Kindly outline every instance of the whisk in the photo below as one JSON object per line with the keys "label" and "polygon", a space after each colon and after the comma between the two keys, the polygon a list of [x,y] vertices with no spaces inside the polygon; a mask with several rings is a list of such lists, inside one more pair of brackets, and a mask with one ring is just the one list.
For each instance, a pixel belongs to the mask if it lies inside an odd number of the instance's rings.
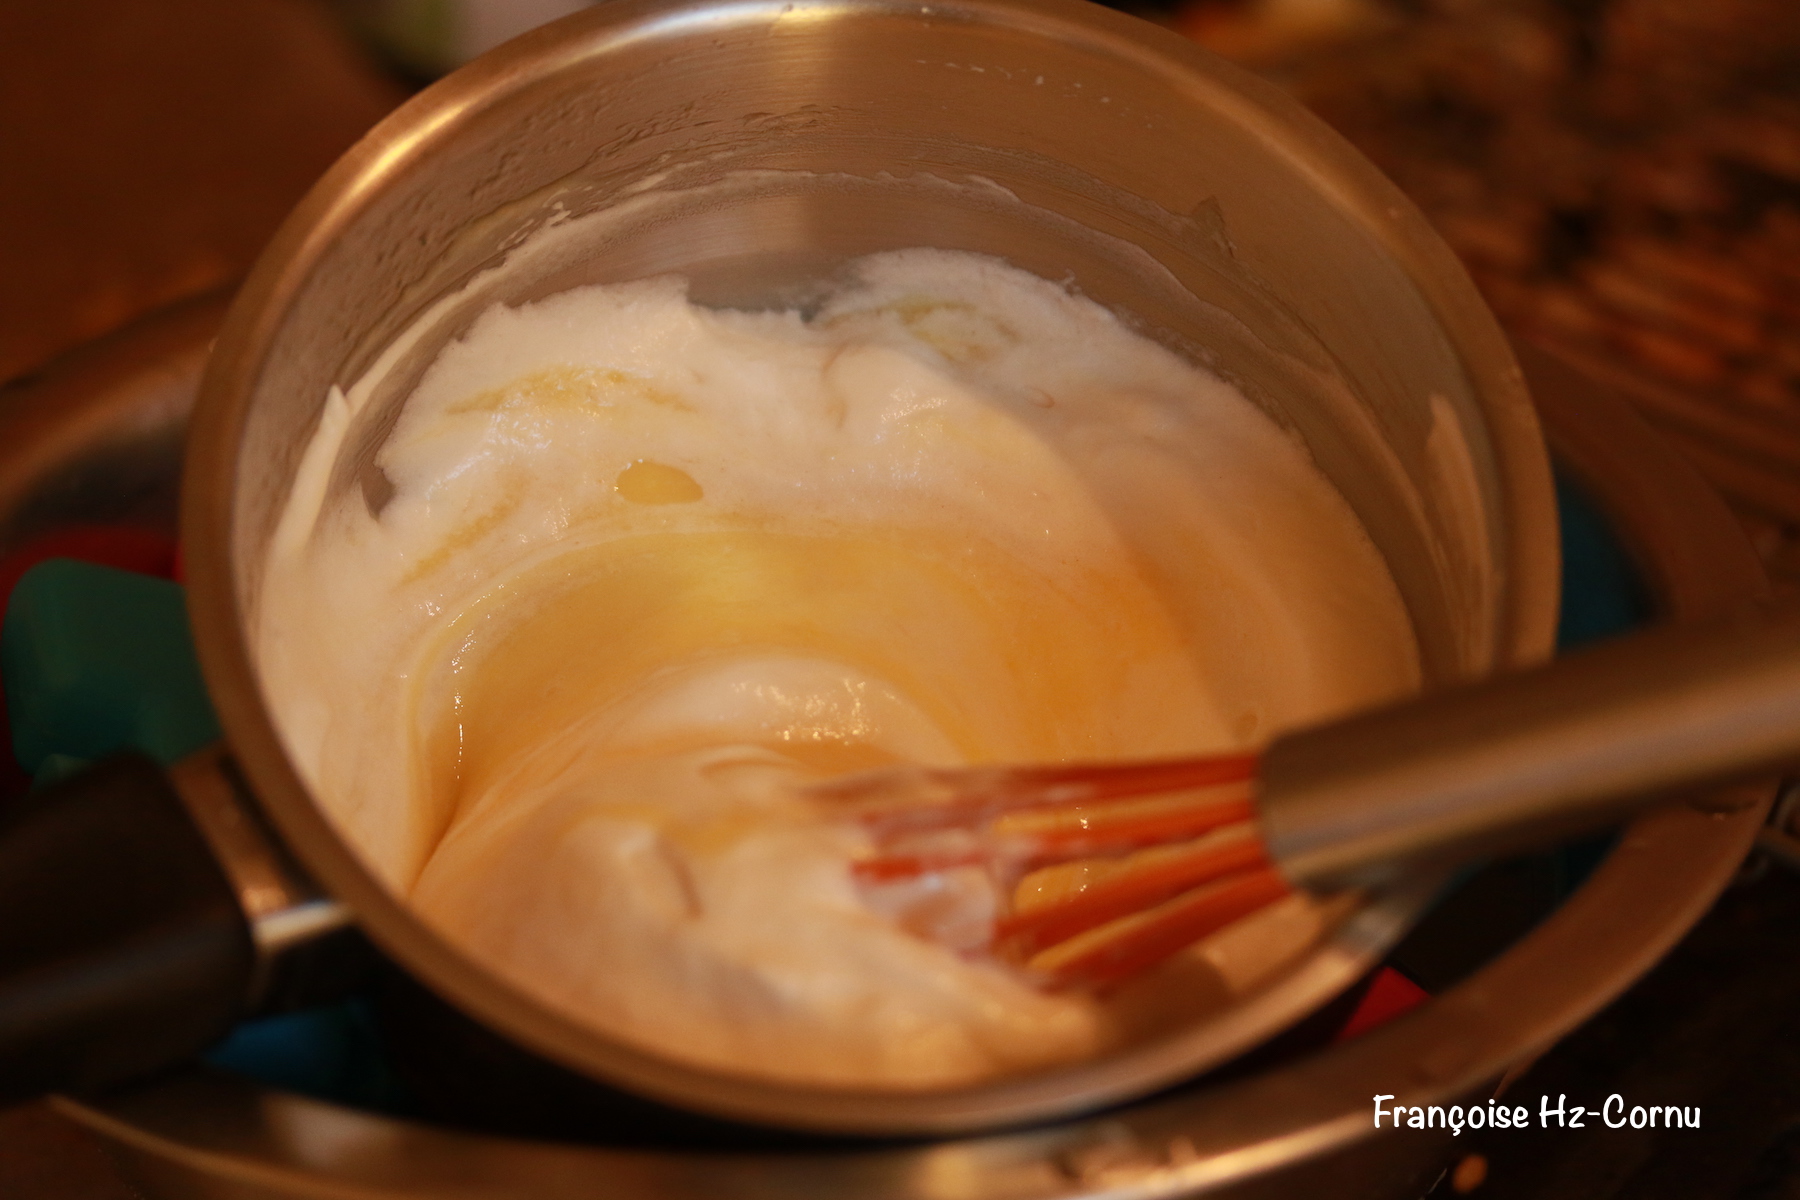
{"label": "whisk", "polygon": [[811,786],[811,795],[870,830],[874,853],[852,865],[857,879],[869,887],[942,880],[959,871],[984,870],[1009,897],[980,950],[1019,965],[1047,988],[1110,987],[1298,889],[1317,891],[1370,887],[1424,864],[1445,867],[1591,830],[1682,788],[1753,776],[1800,760],[1800,611],[1752,612],[1716,625],[1669,628],[1624,638],[1532,670],[1443,691],[1279,738],[1263,752],[1167,761],[977,768],[895,767],[840,777]]}

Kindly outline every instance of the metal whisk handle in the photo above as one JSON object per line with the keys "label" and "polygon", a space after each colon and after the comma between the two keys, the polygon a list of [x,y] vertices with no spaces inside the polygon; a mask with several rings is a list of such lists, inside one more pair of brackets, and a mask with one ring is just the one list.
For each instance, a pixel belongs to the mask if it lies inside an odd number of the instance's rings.
{"label": "metal whisk handle", "polygon": [[1660,629],[1580,652],[1544,667],[1438,693],[1280,739],[1264,753],[1259,811],[1263,835],[1275,864],[1297,886],[1324,887],[1376,883],[1411,863],[1466,861],[1603,826],[1626,811],[1685,788],[1755,776],[1800,761],[1800,609],[1748,611],[1724,622]]}

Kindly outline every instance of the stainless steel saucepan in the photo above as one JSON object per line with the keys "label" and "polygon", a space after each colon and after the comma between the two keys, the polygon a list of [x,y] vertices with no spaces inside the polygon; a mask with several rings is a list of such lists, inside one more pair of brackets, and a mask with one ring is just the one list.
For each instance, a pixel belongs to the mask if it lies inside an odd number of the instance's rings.
{"label": "stainless steel saucepan", "polygon": [[[370,872],[315,802],[288,760],[261,688],[249,637],[268,540],[329,387],[349,384],[435,304],[429,330],[400,357],[352,431],[331,487],[358,489],[413,380],[483,307],[585,283],[684,272],[698,301],[737,306],[786,302],[863,253],[920,245],[980,251],[1077,287],[1233,381],[1303,442],[1382,551],[1412,617],[1430,686],[1453,686],[1548,657],[1556,612],[1556,523],[1544,446],[1510,350],[1464,274],[1412,206],[1347,145],[1276,90],[1145,23],[1075,0],[970,0],[919,5],[863,0],[616,0],[513,42],[427,90],[377,127],[319,182],[269,247],[235,304],[214,352],[191,428],[182,526],[196,645],[229,744],[178,766],[170,784],[123,765],[11,813],[0,849],[0,913],[63,912],[38,935],[0,933],[0,1085],[13,1097],[52,1087],[99,1087],[194,1052],[224,1029],[303,946],[353,921],[407,971],[490,1028],[562,1065],[668,1102],[729,1117],[826,1131],[943,1133],[1058,1116],[1147,1092],[1230,1057],[1318,1006],[1374,963],[1430,894],[1431,874],[1405,871],[1283,977],[1222,1018],[1093,1062],[952,1092],[904,1094],[799,1088],[697,1069],[606,1038],[514,989],[442,941]],[[553,224],[559,248],[525,270],[491,269]]]}

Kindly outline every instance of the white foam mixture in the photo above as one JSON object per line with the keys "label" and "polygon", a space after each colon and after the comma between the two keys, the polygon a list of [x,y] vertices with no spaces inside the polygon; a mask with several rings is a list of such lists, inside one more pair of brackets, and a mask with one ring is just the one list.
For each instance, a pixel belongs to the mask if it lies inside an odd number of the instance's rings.
{"label": "white foam mixture", "polygon": [[[1097,1053],[1120,1034],[1114,1006],[1080,994],[1044,995],[1006,969],[913,934],[858,892],[847,868],[866,835],[814,819],[784,781],[884,762],[1041,761],[1220,751],[1417,686],[1416,647],[1394,583],[1349,510],[1296,444],[1239,394],[1065,289],[981,256],[919,250],[872,256],[816,313],[715,311],[691,305],[678,278],[572,290],[522,307],[489,309],[431,365],[376,458],[393,491],[374,513],[363,489],[322,500],[350,413],[335,393],[294,489],[267,570],[257,640],[266,687],[292,755],[346,835],[432,924],[508,977],[607,1032],[680,1059],[796,1081],[898,1087],[957,1084]],[[1226,979],[1247,986],[1279,937],[1238,935],[1211,948]],[[958,896],[960,919],[979,925],[998,901],[978,884]]]}

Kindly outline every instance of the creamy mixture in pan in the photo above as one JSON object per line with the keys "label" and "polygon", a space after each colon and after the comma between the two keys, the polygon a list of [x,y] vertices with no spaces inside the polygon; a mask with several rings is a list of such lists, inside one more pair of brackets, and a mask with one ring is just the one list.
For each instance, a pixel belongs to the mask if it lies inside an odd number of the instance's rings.
{"label": "creamy mixture in pan", "polygon": [[[265,683],[293,758],[350,840],[433,925],[507,977],[606,1032],[675,1058],[793,1081],[892,1087],[951,1086],[1097,1053],[1122,1035],[1113,1005],[1081,993],[1051,994],[946,938],[921,938],[856,885],[848,865],[869,848],[857,827],[815,820],[793,782],[881,763],[1031,762],[1222,751],[1259,745],[1277,731],[1416,688],[1416,647],[1397,590],[1354,516],[1298,445],[1239,393],[1065,288],[979,256],[916,249],[865,258],[816,310],[728,312],[692,305],[679,278],[580,288],[516,308],[493,307],[436,357],[378,452],[379,485],[326,493],[358,396],[334,391],[293,490],[268,562],[256,637]],[[1211,962],[1231,982],[1246,982],[1306,919],[1289,904],[1252,936],[1215,938]],[[999,900],[974,874],[934,884],[976,942]]]}

